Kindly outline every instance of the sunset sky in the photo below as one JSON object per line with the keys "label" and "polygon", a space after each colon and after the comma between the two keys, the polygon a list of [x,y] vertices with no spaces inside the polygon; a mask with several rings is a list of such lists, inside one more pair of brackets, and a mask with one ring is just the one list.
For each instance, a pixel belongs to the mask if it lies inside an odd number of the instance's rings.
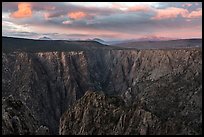
{"label": "sunset sky", "polygon": [[152,3],[154,2],[52,2],[31,2],[27,3],[23,2],[2,2],[2,36],[7,36],[29,38],[34,38],[36,39],[45,36],[54,39],[85,39],[100,38],[106,40],[113,40],[134,39],[151,36],[177,38],[202,38],[202,3],[200,2],[158,2]]}

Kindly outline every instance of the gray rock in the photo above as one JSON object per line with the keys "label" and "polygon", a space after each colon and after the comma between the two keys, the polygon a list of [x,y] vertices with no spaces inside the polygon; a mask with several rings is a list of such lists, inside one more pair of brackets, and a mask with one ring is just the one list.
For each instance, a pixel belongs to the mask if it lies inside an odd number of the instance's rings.
{"label": "gray rock", "polygon": [[[187,125],[185,133],[187,134],[188,129],[192,129],[192,133],[201,134],[202,129],[200,119],[202,115],[202,48],[187,48],[189,49],[147,50],[114,50],[110,49],[106,50],[102,49],[83,51],[51,52],[36,52],[38,53],[22,52],[2,53],[2,69],[2,84],[2,95],[6,97],[11,94],[18,99],[25,103],[32,113],[39,121],[40,125],[46,125],[50,130],[51,134],[58,134],[59,121],[62,114],[67,110],[69,106],[73,104],[84,95],[87,90],[99,90],[103,91],[105,95],[112,96],[122,96],[126,106],[137,105],[141,105],[142,109],[149,112],[159,118],[161,121],[172,120],[171,124],[177,124],[171,130],[177,132],[181,121],[175,123],[174,119],[181,119]],[[136,132],[146,134],[146,129],[142,127],[143,131]],[[96,130],[92,127],[89,132]],[[101,102],[95,105],[100,106]],[[84,132],[82,128],[80,132]]]}
{"label": "gray rock", "polygon": [[177,117],[166,119],[168,120],[164,121],[160,117],[149,111],[144,109],[139,104],[131,106],[132,107],[127,107],[122,99],[118,97],[112,97],[102,94],[95,92],[87,91],[83,97],[77,101],[64,113],[60,119],[59,134],[62,135],[160,135],[183,134],[187,135],[190,134],[200,134],[195,127],[190,127],[188,123],[184,120]]}
{"label": "gray rock", "polygon": [[[5,135],[36,135],[35,130],[38,128],[39,124],[38,120],[34,117],[30,109],[23,103],[19,100],[14,99],[14,97],[10,95],[9,97],[5,98],[3,98],[2,103],[2,134]],[[42,131],[38,134],[43,134],[46,132]]]}

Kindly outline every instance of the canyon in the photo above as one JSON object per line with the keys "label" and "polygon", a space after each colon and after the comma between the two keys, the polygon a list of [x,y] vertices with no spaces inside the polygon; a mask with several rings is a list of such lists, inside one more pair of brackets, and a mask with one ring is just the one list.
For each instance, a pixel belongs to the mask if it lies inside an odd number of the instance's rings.
{"label": "canyon", "polygon": [[[74,42],[78,49],[70,48],[64,50],[62,45],[60,51],[50,49],[36,50],[38,45],[33,44],[34,50],[23,49],[11,51],[7,46],[14,45],[18,40],[9,41],[3,40],[2,65],[2,96],[6,98],[13,96],[16,100],[20,100],[29,110],[39,124],[32,130],[37,130],[39,126],[43,127],[43,134],[47,133],[48,129],[50,134],[67,134],[71,135],[80,134],[132,134],[136,135],[149,134],[194,134],[202,134],[202,47],[160,49],[126,49],[103,45],[95,42],[85,42],[87,46],[83,47],[84,43],[78,42]],[[48,41],[43,40],[44,43],[38,42],[42,45]],[[6,128],[1,132],[10,134],[10,132],[4,132]],[[58,45],[53,45],[56,50]],[[9,110],[4,116],[11,112]],[[21,121],[22,117],[17,115]],[[26,43],[19,42],[26,46]],[[6,120],[12,119],[12,116]]]}

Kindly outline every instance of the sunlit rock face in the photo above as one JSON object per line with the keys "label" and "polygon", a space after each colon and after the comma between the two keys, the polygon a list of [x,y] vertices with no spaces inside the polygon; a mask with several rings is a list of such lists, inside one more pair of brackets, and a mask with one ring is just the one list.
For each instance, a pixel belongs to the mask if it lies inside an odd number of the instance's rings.
{"label": "sunlit rock face", "polygon": [[120,97],[112,96],[106,96],[101,92],[97,92],[87,91],[83,97],[77,101],[64,113],[60,119],[59,132],[60,135],[174,135],[187,134],[185,135],[192,134],[200,134],[199,130],[195,128],[197,127],[188,126],[187,122],[188,120],[183,119],[177,117],[170,117],[165,120],[160,117],[147,109],[140,103],[127,107],[124,102]]}
{"label": "sunlit rock face", "polygon": [[[58,134],[60,118],[62,114],[65,119],[70,120],[70,116],[63,115],[65,111],[71,107],[77,100],[82,98],[87,91],[102,91],[106,97],[117,96],[123,101],[124,106],[118,110],[122,112],[117,118],[114,124],[110,129],[103,128],[96,131],[90,127],[83,129],[86,124],[91,124],[86,122],[88,116],[77,118],[83,122],[76,124],[74,120],[70,125],[62,124],[70,128],[83,126],[79,130],[67,131],[60,131],[61,134],[145,134],[201,134],[202,116],[202,48],[189,48],[187,49],[149,50],[118,50],[108,49],[80,51],[52,52],[38,52],[34,53],[24,52],[18,52],[2,53],[2,95],[6,97],[11,94],[26,104],[36,118],[39,119],[41,125],[46,125],[52,134]],[[155,125],[155,132],[146,130],[148,124],[142,125],[140,121],[134,121],[138,118],[146,119],[151,119],[150,116],[154,119],[149,123],[151,126]],[[96,108],[96,114],[103,119],[102,109]],[[76,111],[77,114],[86,112],[84,109],[90,105],[84,104],[84,108],[78,108],[80,112]],[[135,131],[130,126],[125,126],[128,122],[132,122],[132,126],[136,126],[140,122],[140,127],[135,127]],[[126,117],[134,115],[131,120],[124,118],[122,121],[123,113]],[[127,111],[123,112],[126,107],[132,108],[131,112]],[[108,114],[115,110],[118,106],[112,110],[108,110]],[[74,111],[67,114],[75,113],[75,109],[70,109]],[[110,121],[107,121],[103,124],[110,124]],[[92,97],[86,102],[91,102]],[[99,126],[104,123],[99,121]],[[137,114],[141,110],[142,115]],[[107,103],[105,99],[102,103]],[[121,120],[124,124],[120,124]]]}
{"label": "sunlit rock face", "polygon": [[93,92],[88,90],[83,97],[76,102],[64,113],[60,119],[59,134],[62,135],[109,135],[134,134],[136,135],[141,134],[145,135],[146,134],[153,134],[160,133],[161,126],[161,121],[154,115],[149,112],[142,109],[138,106],[134,106],[130,108],[126,107],[124,102],[121,98],[114,96],[107,96],[102,93]]}

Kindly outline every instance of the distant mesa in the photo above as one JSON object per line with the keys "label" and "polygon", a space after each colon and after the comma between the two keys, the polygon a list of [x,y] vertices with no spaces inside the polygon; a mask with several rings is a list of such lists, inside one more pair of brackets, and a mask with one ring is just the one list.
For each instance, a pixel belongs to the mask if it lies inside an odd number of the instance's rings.
{"label": "distant mesa", "polygon": [[102,44],[107,45],[113,45],[127,43],[134,42],[138,42],[142,41],[140,42],[147,41],[145,42],[150,41],[165,41],[172,40],[176,40],[176,38],[162,37],[151,35],[153,36],[147,36],[135,39],[120,40],[110,41],[105,41],[99,38],[95,38],[91,40],[96,41]]}
{"label": "distant mesa", "polygon": [[92,39],[92,40],[100,43],[105,45],[109,45],[109,43],[108,42],[98,38],[96,38]]}
{"label": "distant mesa", "polygon": [[40,40],[53,40],[50,38],[45,36],[40,38],[38,39]]}
{"label": "distant mesa", "polygon": [[136,40],[139,41],[163,41],[172,40],[176,40],[176,38],[165,37],[161,37],[152,35],[153,36],[148,36],[142,37]]}
{"label": "distant mesa", "polygon": [[[95,41],[105,45],[112,45],[122,43],[125,41],[123,40],[117,40],[113,41],[115,40],[111,41],[106,41],[99,38],[95,38],[90,40]],[[128,42],[129,42],[129,41],[128,40]]]}
{"label": "distant mesa", "polygon": [[94,38],[93,41],[102,42],[106,42],[103,40],[98,38]]}

